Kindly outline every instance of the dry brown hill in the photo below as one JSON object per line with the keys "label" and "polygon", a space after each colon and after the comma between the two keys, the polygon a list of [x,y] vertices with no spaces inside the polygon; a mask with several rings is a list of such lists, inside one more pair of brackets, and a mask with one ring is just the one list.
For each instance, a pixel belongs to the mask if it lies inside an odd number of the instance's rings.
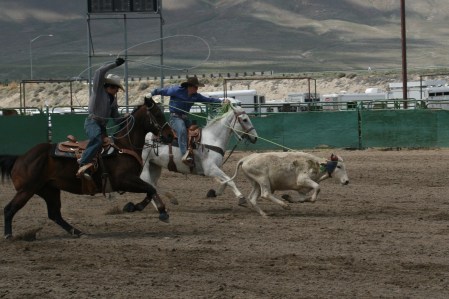
{"label": "dry brown hill", "polygon": [[[388,83],[395,82],[401,82],[402,74],[395,72],[379,72],[373,71],[360,73],[350,72],[303,74],[296,74],[295,77],[306,76],[316,79],[316,91],[321,94],[332,93],[344,91],[362,93],[368,88],[375,87],[387,91]],[[265,76],[265,80],[251,80],[233,81],[228,84],[227,90],[254,89],[261,95],[265,95],[266,100],[280,100],[285,99],[289,93],[300,92],[308,92],[307,80],[289,79],[271,79],[270,76]],[[38,107],[42,108],[47,103],[50,107],[65,106],[70,106],[70,87],[68,83],[53,84],[26,84],[25,88],[26,98],[26,106]],[[160,85],[160,80],[136,80],[129,82],[128,95],[130,105],[140,104],[143,95]],[[13,82],[6,86],[0,86],[0,108],[20,107],[20,89],[18,83]],[[85,106],[88,102],[88,91],[86,83],[74,82],[72,88],[73,94],[72,101],[74,106]],[[223,91],[223,80],[219,78],[208,78],[203,80],[207,85],[199,91]],[[409,81],[414,80],[419,80],[419,75],[424,73],[413,73],[408,76]],[[177,84],[183,80],[177,79],[166,80],[164,85]],[[119,95],[119,105],[125,105],[124,92]],[[449,76],[439,76],[435,78],[447,80]],[[314,92],[314,81],[312,80],[311,88]],[[282,77],[282,75],[272,75],[276,77]]]}

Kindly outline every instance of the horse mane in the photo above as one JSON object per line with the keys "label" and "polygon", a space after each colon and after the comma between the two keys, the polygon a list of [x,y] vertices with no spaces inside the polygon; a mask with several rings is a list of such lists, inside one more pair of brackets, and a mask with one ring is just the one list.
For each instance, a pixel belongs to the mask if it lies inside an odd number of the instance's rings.
{"label": "horse mane", "polygon": [[210,125],[216,122],[217,122],[226,116],[230,111],[232,112],[237,109],[242,109],[242,108],[238,106],[234,107],[231,103],[228,103],[222,106],[221,111],[219,115],[212,119],[207,122],[207,125]]}
{"label": "horse mane", "polygon": [[[127,118],[123,117],[122,116],[122,121],[120,123],[118,130],[115,132],[120,132],[122,130],[126,128],[127,122],[124,120]],[[144,105],[146,104],[142,104],[137,106],[131,111],[130,115],[133,115]],[[115,136],[115,133],[114,134]]]}
{"label": "horse mane", "polygon": [[142,104],[137,106],[132,110],[131,114],[137,113],[135,112],[140,109],[144,104]]}

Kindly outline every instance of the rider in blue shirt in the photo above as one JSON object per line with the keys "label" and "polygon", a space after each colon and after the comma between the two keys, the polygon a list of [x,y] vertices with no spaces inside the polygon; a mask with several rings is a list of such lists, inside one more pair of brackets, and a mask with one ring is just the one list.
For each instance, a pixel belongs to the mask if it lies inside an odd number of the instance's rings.
{"label": "rider in blue shirt", "polygon": [[179,86],[172,86],[164,88],[156,88],[146,97],[151,97],[151,95],[157,95],[170,96],[169,108],[170,114],[169,124],[176,133],[178,137],[178,142],[181,153],[183,157],[182,160],[187,165],[192,166],[193,162],[193,157],[191,157],[187,151],[187,128],[192,124],[188,117],[191,108],[195,102],[208,103],[222,103],[223,101],[217,98],[206,97],[198,93],[198,87],[204,87],[204,84],[200,83],[196,77],[190,77]]}

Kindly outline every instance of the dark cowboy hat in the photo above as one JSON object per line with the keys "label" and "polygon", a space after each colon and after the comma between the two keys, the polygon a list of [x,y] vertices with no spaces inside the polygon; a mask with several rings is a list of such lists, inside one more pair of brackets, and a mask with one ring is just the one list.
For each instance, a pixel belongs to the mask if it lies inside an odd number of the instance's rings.
{"label": "dark cowboy hat", "polygon": [[204,84],[199,82],[197,78],[198,77],[189,77],[186,82],[181,83],[182,88],[183,87],[194,86],[198,87],[202,87],[206,86]]}

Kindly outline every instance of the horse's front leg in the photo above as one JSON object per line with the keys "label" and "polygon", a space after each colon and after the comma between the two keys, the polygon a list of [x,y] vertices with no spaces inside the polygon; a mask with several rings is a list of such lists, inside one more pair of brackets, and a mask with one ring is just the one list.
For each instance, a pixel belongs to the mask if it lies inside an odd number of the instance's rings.
{"label": "horse's front leg", "polygon": [[206,195],[209,197],[215,197],[223,194],[226,187],[227,186],[229,186],[232,190],[239,201],[238,202],[239,205],[246,205],[246,199],[244,196],[237,187],[234,182],[235,181],[230,181],[225,184],[222,183],[231,179],[230,178],[230,177],[225,174],[220,168],[216,167],[209,169],[211,170],[206,173],[204,173],[208,176],[214,177],[220,182],[219,187],[217,191],[213,190],[214,189],[209,190],[208,194]]}
{"label": "horse's front leg", "polygon": [[156,192],[152,197],[147,196],[144,200],[134,206],[137,211],[141,211],[151,202],[152,202],[159,213],[159,218],[161,221],[168,222],[169,220],[169,216],[168,214],[164,203],[160,197]]}
{"label": "horse's front leg", "polygon": [[[154,202],[155,206],[159,213],[159,218],[161,221],[168,222],[169,220],[169,215],[166,209],[165,203],[162,200],[157,193],[156,189],[151,185],[138,178],[136,181],[138,184],[135,183],[131,185],[127,185],[129,189],[120,189],[130,192],[142,193],[146,193],[147,195],[142,201],[136,204],[129,202],[124,206],[123,211],[128,212],[141,211],[152,201]],[[142,191],[136,191],[140,189]]]}

